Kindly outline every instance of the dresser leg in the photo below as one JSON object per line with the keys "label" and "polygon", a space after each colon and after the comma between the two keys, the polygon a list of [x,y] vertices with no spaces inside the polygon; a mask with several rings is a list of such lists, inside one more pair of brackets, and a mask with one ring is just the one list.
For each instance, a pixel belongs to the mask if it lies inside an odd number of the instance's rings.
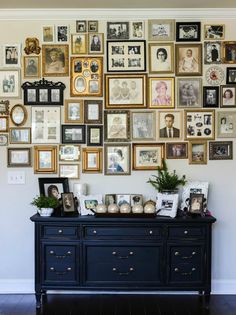
{"label": "dresser leg", "polygon": [[36,306],[37,310],[39,308],[41,308],[41,292],[39,293],[35,293],[36,301]]}
{"label": "dresser leg", "polygon": [[204,294],[204,307],[207,309],[209,309],[210,303],[210,295],[211,297],[210,291],[205,291]]}

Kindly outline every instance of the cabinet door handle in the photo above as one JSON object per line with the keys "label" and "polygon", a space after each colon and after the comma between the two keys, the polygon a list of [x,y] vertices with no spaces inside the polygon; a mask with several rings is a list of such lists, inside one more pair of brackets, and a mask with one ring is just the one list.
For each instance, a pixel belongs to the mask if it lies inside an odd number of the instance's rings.
{"label": "cabinet door handle", "polygon": [[53,272],[57,273],[55,274],[57,275],[61,275],[61,276],[66,274],[68,272],[72,271],[72,268],[70,267],[66,267],[68,268],[64,271],[60,271],[60,272],[55,270],[55,268],[54,267],[50,267],[50,271]]}
{"label": "cabinet door handle", "polygon": [[131,273],[134,272],[134,268],[132,267],[129,268],[129,271],[125,272],[119,272],[115,266],[114,268],[113,266],[112,271],[116,272],[119,276],[127,276]]}
{"label": "cabinet door handle", "polygon": [[118,255],[116,251],[114,251],[113,250],[112,255],[117,256],[118,259],[128,259],[129,257],[134,255],[134,252],[132,251],[129,252],[127,256],[122,256]]}

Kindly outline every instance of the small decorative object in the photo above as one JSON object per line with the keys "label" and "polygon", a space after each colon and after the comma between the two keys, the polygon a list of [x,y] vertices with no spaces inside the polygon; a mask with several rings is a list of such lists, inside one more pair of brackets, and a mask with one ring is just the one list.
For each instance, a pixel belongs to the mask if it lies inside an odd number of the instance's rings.
{"label": "small decorative object", "polygon": [[118,205],[114,204],[110,204],[108,207],[108,213],[118,213],[119,212],[119,208]]}
{"label": "small decorative object", "polygon": [[190,196],[189,213],[194,214],[201,214],[203,213],[204,195],[205,194],[191,193]]}
{"label": "small decorative object", "polygon": [[39,55],[41,50],[41,48],[39,46],[39,40],[36,38],[26,38],[25,43],[26,47],[24,49],[25,53],[27,54],[25,55],[35,54]]}
{"label": "small decorative object", "polygon": [[156,209],[156,203],[151,200],[147,201],[144,205],[144,213],[155,213]]}
{"label": "small decorative object", "polygon": [[205,73],[205,78],[209,85],[220,85],[222,81],[223,81],[225,76],[224,71],[221,67],[217,66],[213,66],[209,68],[208,68]]}
{"label": "small decorative object", "polygon": [[96,213],[106,213],[107,211],[107,206],[105,204],[101,203],[97,205],[96,208]]}
{"label": "small decorative object", "polygon": [[38,213],[42,216],[52,216],[50,215],[54,212],[52,211],[59,206],[59,200],[54,197],[50,197],[42,195],[38,196],[39,197],[34,198],[30,205],[32,205],[36,206],[38,209]]}
{"label": "small decorative object", "polygon": [[132,213],[143,213],[144,209],[142,205],[139,204],[135,204],[132,208]]}
{"label": "small decorative object", "polygon": [[158,193],[157,196],[157,204],[156,206],[158,215],[169,216],[173,218],[176,216],[178,205],[178,193],[174,194],[164,193]]}
{"label": "small decorative object", "polygon": [[0,116],[3,115],[9,115],[9,101],[7,100],[0,100]]}
{"label": "small decorative object", "polygon": [[74,193],[78,198],[82,196],[82,195],[85,196],[86,196],[87,192],[87,185],[84,183],[74,183],[73,188]]}
{"label": "small decorative object", "polygon": [[130,204],[126,203],[125,203],[121,205],[120,208],[120,213],[130,213],[131,212],[131,208]]}
{"label": "small decorative object", "polygon": [[102,195],[98,194],[99,195],[92,195],[84,196],[80,196],[80,201],[81,215],[94,215],[97,205],[102,203]]}

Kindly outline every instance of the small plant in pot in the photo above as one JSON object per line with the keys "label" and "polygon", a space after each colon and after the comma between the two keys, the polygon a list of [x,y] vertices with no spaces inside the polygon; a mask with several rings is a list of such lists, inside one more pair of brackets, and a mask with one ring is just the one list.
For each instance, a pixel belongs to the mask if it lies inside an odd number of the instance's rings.
{"label": "small plant in pot", "polygon": [[39,196],[34,198],[30,205],[32,205],[36,206],[38,209],[38,213],[42,216],[52,216],[50,215],[54,212],[52,211],[59,206],[59,201],[54,197],[50,197],[42,195]]}

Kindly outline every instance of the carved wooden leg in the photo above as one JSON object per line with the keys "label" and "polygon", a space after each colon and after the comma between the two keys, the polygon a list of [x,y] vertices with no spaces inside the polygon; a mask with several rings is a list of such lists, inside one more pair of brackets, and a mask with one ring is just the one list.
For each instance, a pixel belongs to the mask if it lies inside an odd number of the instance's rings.
{"label": "carved wooden leg", "polygon": [[210,298],[211,294],[210,291],[206,290],[204,293],[204,300],[205,304],[204,302],[204,307],[207,309],[209,309],[210,303]]}
{"label": "carved wooden leg", "polygon": [[37,292],[35,293],[36,301],[36,308],[41,308],[41,294],[42,296],[41,292]]}

